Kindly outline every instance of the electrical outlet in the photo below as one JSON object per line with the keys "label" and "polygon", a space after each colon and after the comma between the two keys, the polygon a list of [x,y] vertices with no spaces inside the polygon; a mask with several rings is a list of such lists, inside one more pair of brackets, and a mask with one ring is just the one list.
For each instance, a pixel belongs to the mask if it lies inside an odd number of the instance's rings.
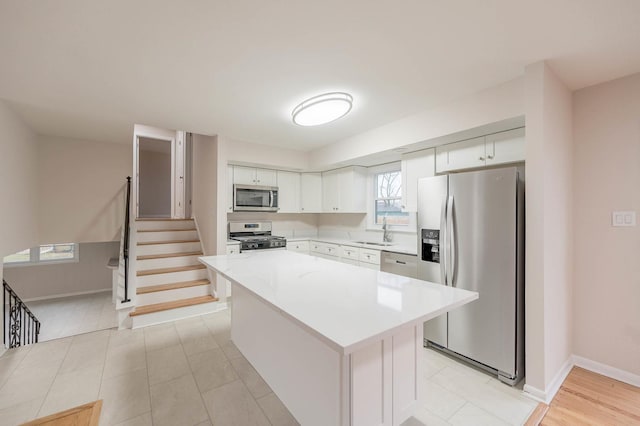
{"label": "electrical outlet", "polygon": [[636,227],[636,211],[613,211],[612,214],[612,227]]}

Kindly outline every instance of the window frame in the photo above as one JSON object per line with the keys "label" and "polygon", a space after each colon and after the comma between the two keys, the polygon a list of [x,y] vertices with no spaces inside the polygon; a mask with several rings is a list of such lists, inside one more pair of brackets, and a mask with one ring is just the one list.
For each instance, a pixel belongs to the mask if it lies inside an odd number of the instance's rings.
{"label": "window frame", "polygon": [[[7,262],[4,260],[7,256],[3,257],[2,264],[4,268],[23,267],[29,266],[48,265],[71,263],[79,263],[79,243],[52,243],[50,244],[45,244],[38,246],[29,248],[30,253],[28,261],[19,261]],[[51,245],[73,245],[73,251],[74,255],[73,258],[53,259],[48,259],[42,260],[40,257],[41,248]]]}
{"label": "window frame", "polygon": [[[377,199],[376,176],[383,173],[396,172],[400,172],[402,191],[406,187],[402,181],[401,161],[397,161],[368,168],[367,189],[367,230],[382,230],[382,224],[375,224],[376,209],[375,204]],[[417,228],[416,214],[409,212],[404,212],[408,215],[409,221],[408,225],[387,224],[389,231],[403,233],[415,233]]]}

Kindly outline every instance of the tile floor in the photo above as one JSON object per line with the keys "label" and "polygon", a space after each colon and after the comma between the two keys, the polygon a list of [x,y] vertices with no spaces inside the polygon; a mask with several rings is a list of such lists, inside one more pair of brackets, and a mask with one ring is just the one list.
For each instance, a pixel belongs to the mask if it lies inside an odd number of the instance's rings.
{"label": "tile floor", "polygon": [[[264,381],[230,341],[229,315],[227,311],[137,330],[105,330],[50,341],[7,351],[0,359],[0,425],[13,425],[98,399],[104,400],[100,425],[284,425],[297,425],[296,421]],[[537,403],[521,395],[520,390],[507,387],[494,378],[426,348],[423,354],[425,395],[414,418],[407,421],[406,426],[429,425],[517,425],[523,423]]]}
{"label": "tile floor", "polygon": [[27,302],[29,308],[41,322],[41,332],[39,338],[40,342],[111,328],[117,326],[117,316],[112,299],[111,291],[105,292],[61,298]]}

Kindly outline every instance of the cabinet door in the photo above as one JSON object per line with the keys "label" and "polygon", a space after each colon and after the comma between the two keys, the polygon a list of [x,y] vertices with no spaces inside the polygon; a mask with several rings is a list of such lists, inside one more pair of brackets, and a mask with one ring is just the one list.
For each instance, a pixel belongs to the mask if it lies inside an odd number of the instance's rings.
{"label": "cabinet door", "polygon": [[486,164],[489,165],[525,161],[525,128],[520,128],[486,136],[485,138],[486,144]]}
{"label": "cabinet door", "polygon": [[256,171],[256,184],[263,186],[278,186],[277,174],[277,170],[261,169],[257,168]]}
{"label": "cabinet door", "polygon": [[440,173],[452,170],[456,170],[480,167],[485,166],[485,161],[486,157],[485,150],[485,141],[484,137],[480,137],[445,145],[436,148],[436,172]]}
{"label": "cabinet door", "polygon": [[339,171],[332,171],[330,172],[326,172],[322,174],[322,203],[323,211],[328,212],[337,212],[339,203]]}
{"label": "cabinet door", "polygon": [[434,148],[403,155],[401,164],[402,178],[402,210],[405,212],[417,212],[417,183],[420,178],[435,176],[435,150]]}
{"label": "cabinet door", "polygon": [[254,168],[239,166],[233,166],[233,183],[236,184],[253,185],[257,185],[256,178],[256,169]]}
{"label": "cabinet door", "polygon": [[233,195],[234,173],[234,166],[228,164],[227,169],[227,212],[229,213],[233,212]]}
{"label": "cabinet door", "polygon": [[309,213],[322,211],[322,177],[320,173],[302,173],[300,177],[300,211]]}
{"label": "cabinet door", "polygon": [[366,213],[366,169],[359,167],[353,167],[351,168],[341,169],[338,174],[338,186],[339,187],[337,212],[343,212],[355,213],[359,212]]}
{"label": "cabinet door", "polygon": [[297,213],[300,209],[299,205],[300,183],[300,174],[295,172],[277,171],[277,178],[279,191],[278,192],[278,197],[279,213]]}

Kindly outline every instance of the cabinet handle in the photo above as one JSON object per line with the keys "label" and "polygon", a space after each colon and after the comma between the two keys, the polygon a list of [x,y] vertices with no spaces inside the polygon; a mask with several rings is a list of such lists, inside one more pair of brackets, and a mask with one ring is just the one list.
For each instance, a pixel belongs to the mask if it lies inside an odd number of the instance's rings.
{"label": "cabinet handle", "polygon": [[487,159],[492,159],[495,157],[493,155],[489,155],[488,154]]}
{"label": "cabinet handle", "polygon": [[480,156],[479,159],[479,161],[483,161],[486,159],[484,157]]}

